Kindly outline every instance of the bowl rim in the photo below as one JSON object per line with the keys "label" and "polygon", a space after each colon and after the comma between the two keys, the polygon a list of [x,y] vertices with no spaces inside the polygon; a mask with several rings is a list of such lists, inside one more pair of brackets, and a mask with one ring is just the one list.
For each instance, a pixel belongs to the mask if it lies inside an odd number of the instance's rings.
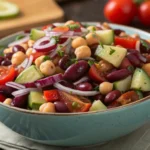
{"label": "bowl rim", "polygon": [[[109,113],[115,110],[126,109],[131,107],[142,103],[146,101],[149,101],[150,100],[150,96],[146,96],[148,97],[145,97],[139,100],[125,105],[112,108],[111,108],[104,110],[91,111],[85,112],[81,112],[65,113],[49,113],[51,112],[47,113],[44,113],[39,111],[33,110],[24,109],[16,107],[13,107],[5,104],[1,102],[0,101],[0,105],[13,110],[16,111],[18,111],[22,113],[26,113],[36,115],[44,115],[61,116],[68,116],[81,115],[85,115],[101,113]],[[134,31],[138,33],[139,31],[141,34],[145,34],[150,36],[150,33],[147,32],[140,29],[124,25],[115,24],[111,23],[107,23],[111,26],[116,26],[120,27],[118,26],[128,29],[133,29]],[[23,33],[23,31],[19,31],[19,32],[14,33],[0,39],[0,41],[4,41],[13,36]],[[100,22],[98,22],[81,22],[84,24],[96,24]],[[34,27],[37,28],[41,28],[39,27]],[[64,23],[59,23],[62,24]]]}

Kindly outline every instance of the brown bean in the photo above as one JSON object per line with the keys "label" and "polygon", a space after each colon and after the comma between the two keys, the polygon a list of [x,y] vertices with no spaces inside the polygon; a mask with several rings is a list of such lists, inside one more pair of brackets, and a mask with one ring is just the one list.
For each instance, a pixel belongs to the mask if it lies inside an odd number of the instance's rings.
{"label": "brown bean", "polygon": [[123,69],[119,70],[112,72],[108,74],[106,75],[108,76],[106,76],[108,80],[114,82],[112,81],[117,81],[125,78],[131,74],[132,73],[128,70],[126,69]]}
{"label": "brown bean", "polygon": [[116,100],[120,97],[121,93],[119,90],[115,90],[110,92],[106,95],[106,96],[104,100],[105,103],[107,104],[111,103]]}

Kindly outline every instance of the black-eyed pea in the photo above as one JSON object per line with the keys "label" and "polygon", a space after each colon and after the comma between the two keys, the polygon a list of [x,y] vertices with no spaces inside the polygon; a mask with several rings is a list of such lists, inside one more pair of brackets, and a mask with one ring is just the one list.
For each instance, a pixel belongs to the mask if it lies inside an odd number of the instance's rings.
{"label": "black-eyed pea", "polygon": [[36,67],[38,67],[39,68],[41,64],[44,60],[45,55],[43,55],[37,58],[36,59],[34,63],[35,63]]}
{"label": "black-eyed pea", "polygon": [[87,45],[87,43],[85,39],[81,37],[79,37],[75,38],[72,42],[72,47],[75,49],[81,46]]}
{"label": "black-eyed pea", "polygon": [[98,44],[100,40],[100,37],[95,33],[90,32],[90,33],[87,34],[86,37],[87,44],[90,46],[94,44]]}
{"label": "black-eyed pea", "polygon": [[56,112],[55,107],[55,105],[53,103],[49,102],[47,103],[45,103],[40,106],[39,111],[42,112]]}
{"label": "black-eyed pea", "polygon": [[5,54],[10,53],[12,53],[12,47],[4,49],[3,53]]}
{"label": "black-eyed pea", "polygon": [[26,56],[22,51],[17,51],[19,52],[14,53],[11,60],[12,65],[19,65],[25,60]]}
{"label": "black-eyed pea", "polygon": [[49,60],[42,62],[40,66],[40,69],[41,73],[47,76],[52,75],[55,73],[56,69],[56,68],[53,62]]}
{"label": "black-eyed pea", "polygon": [[27,43],[24,43],[19,45],[21,46],[26,50],[29,48]]}
{"label": "black-eyed pea", "polygon": [[91,56],[91,49],[87,46],[81,46],[77,48],[76,48],[74,53],[75,53],[77,59],[81,59],[86,58]]}
{"label": "black-eyed pea", "polygon": [[66,26],[72,24],[76,23],[72,20],[67,21],[64,25]]}
{"label": "black-eyed pea", "polygon": [[28,42],[28,46],[29,48],[33,47],[33,46],[35,42],[36,41],[30,40]]}
{"label": "black-eyed pea", "polygon": [[10,98],[6,98],[4,102],[3,103],[7,105],[11,105],[12,101],[12,99]]}
{"label": "black-eyed pea", "polygon": [[99,90],[101,94],[105,95],[112,91],[113,89],[113,84],[109,82],[104,82],[99,85]]}

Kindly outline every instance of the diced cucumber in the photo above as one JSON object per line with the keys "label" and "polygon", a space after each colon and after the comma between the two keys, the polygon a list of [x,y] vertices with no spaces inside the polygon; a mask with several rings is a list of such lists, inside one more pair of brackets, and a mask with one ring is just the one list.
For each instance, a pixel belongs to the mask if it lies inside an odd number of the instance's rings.
{"label": "diced cucumber", "polygon": [[30,39],[35,41],[45,36],[45,32],[41,30],[36,29],[32,29],[30,35]]}
{"label": "diced cucumber", "polygon": [[19,8],[16,4],[9,2],[1,0],[0,1],[0,19],[11,18],[9,17],[14,17],[19,14]]}
{"label": "diced cucumber", "polygon": [[31,91],[28,98],[28,106],[30,109],[39,110],[39,108],[42,104],[46,102],[44,98],[43,99],[43,94],[40,92],[35,91]]}
{"label": "diced cucumber", "polygon": [[40,71],[36,66],[33,65],[31,66],[23,71],[23,73],[22,71],[16,79],[15,82],[18,83],[22,84],[36,81],[37,80],[42,78],[43,77],[44,77],[42,73]]}
{"label": "diced cucumber", "polygon": [[132,78],[133,77],[129,76],[128,77],[119,81],[114,82],[114,87],[115,89],[120,91],[123,92],[124,92],[130,89]]}
{"label": "diced cucumber", "polygon": [[102,44],[111,45],[113,42],[114,44],[114,31],[112,30],[97,30],[99,31],[95,31],[96,35],[98,35],[100,38],[100,42],[101,40]]}
{"label": "diced cucumber", "polygon": [[89,112],[90,111],[94,111],[101,110],[106,110],[108,108],[99,100],[95,100],[90,108]]}
{"label": "diced cucumber", "polygon": [[127,49],[120,47],[113,46],[103,45],[104,46],[99,45],[96,50],[95,54],[96,56],[101,58],[107,61],[116,67],[119,67],[122,61],[126,55],[127,51]]}
{"label": "diced cucumber", "polygon": [[143,70],[139,68],[136,68],[135,72],[134,72],[131,85],[131,89],[145,91],[150,91],[150,79],[146,72]]}

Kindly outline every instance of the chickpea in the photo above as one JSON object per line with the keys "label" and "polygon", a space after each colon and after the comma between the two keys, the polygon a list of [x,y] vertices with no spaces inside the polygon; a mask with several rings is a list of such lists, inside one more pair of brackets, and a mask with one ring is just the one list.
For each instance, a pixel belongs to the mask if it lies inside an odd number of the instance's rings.
{"label": "chickpea", "polygon": [[33,46],[35,42],[36,41],[30,40],[28,42],[28,47],[33,47]]}
{"label": "chickpea", "polygon": [[20,44],[20,46],[22,46],[26,51],[28,48],[28,44],[22,43],[24,44]]}
{"label": "chickpea", "polygon": [[72,24],[76,23],[72,20],[67,21],[64,25],[66,26]]}
{"label": "chickpea", "polygon": [[88,28],[87,26],[87,30],[91,32],[95,31],[96,29],[97,31],[97,27],[93,26],[89,26]]}
{"label": "chickpea", "polygon": [[79,37],[75,38],[72,42],[72,47],[75,49],[81,46],[86,45],[87,45],[87,43],[85,39],[81,37]]}
{"label": "chickpea", "polygon": [[105,22],[102,24],[103,28],[104,29],[111,29],[111,28],[107,22]]}
{"label": "chickpea", "polygon": [[12,51],[12,47],[10,48],[3,49],[5,50],[3,51],[4,53],[5,54],[13,52]]}
{"label": "chickpea", "polygon": [[113,65],[106,61],[102,60],[98,63],[100,67],[100,69],[102,72],[106,72],[112,69],[113,69]]}
{"label": "chickpea", "polygon": [[35,63],[36,67],[38,67],[39,68],[41,64],[42,63],[45,56],[46,55],[43,55],[41,56],[37,58],[36,57]]}
{"label": "chickpea", "polygon": [[84,58],[92,56],[91,55],[91,49],[87,46],[81,46],[75,49],[75,54],[77,59],[81,59]]}
{"label": "chickpea", "polygon": [[5,99],[6,100],[2,103],[9,105],[11,105],[12,99],[10,98],[9,98]]}
{"label": "chickpea", "polygon": [[109,82],[104,82],[99,85],[99,89],[100,93],[105,95],[112,91],[113,89],[113,84]]}
{"label": "chickpea", "polygon": [[46,61],[42,63],[41,62],[40,69],[40,70],[43,74],[48,76],[49,75],[53,75],[55,73],[56,69],[56,68],[53,62],[49,60]]}
{"label": "chickpea", "polygon": [[19,65],[20,64],[25,60],[26,56],[22,51],[17,51],[19,52],[14,53],[12,57],[11,61],[13,65]]}
{"label": "chickpea", "polygon": [[100,39],[98,35],[95,33],[91,33],[93,32],[89,33],[86,35],[86,40],[88,45],[91,46],[91,45],[99,43]]}
{"label": "chickpea", "polygon": [[29,56],[32,54],[34,49],[32,48],[28,48],[26,52],[26,55]]}
{"label": "chickpea", "polygon": [[39,111],[42,112],[56,112],[55,107],[55,105],[53,103],[49,102],[47,103],[45,103],[40,106]]}

